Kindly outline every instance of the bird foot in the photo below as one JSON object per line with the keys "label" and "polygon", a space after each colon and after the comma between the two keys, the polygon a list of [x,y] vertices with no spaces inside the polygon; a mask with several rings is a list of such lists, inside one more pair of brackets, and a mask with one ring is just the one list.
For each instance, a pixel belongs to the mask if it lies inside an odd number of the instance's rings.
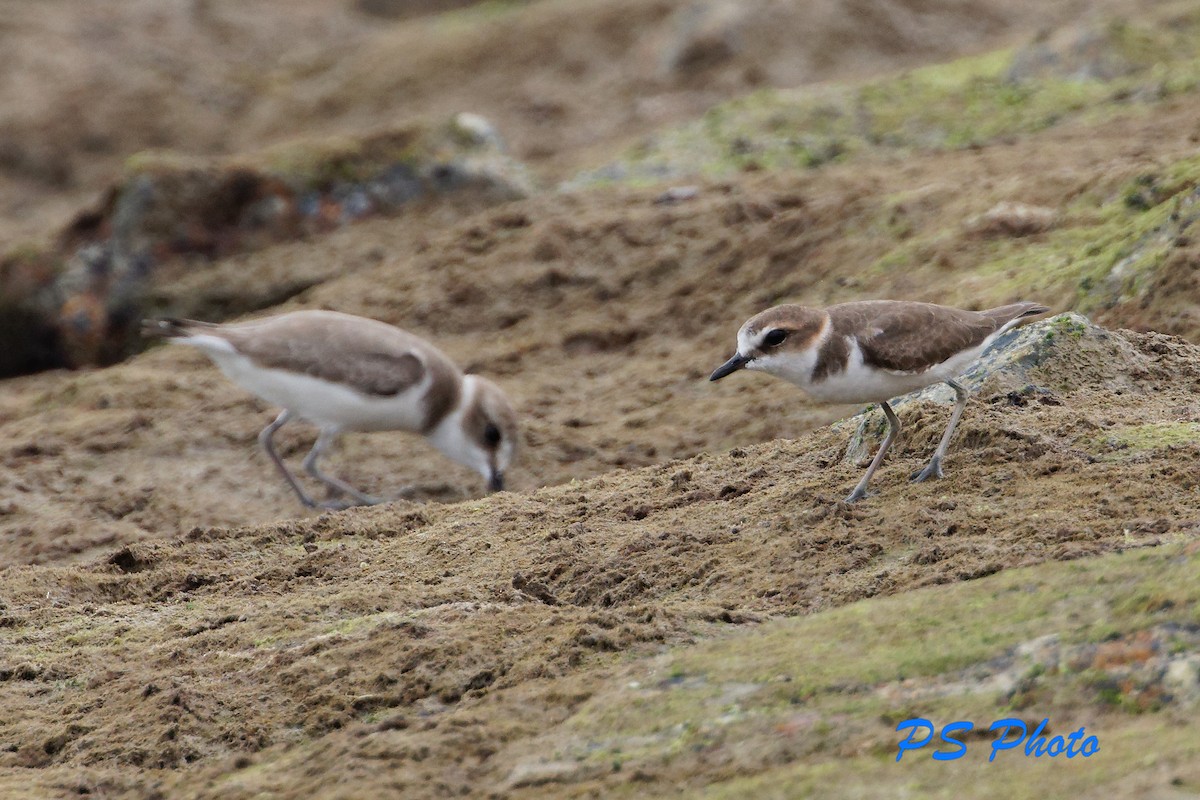
{"label": "bird foot", "polygon": [[376,498],[364,495],[353,500],[331,498],[321,501],[314,501],[310,499],[306,501],[302,501],[304,505],[310,508],[333,511],[340,511],[355,507],[376,505],[387,501],[382,498]]}
{"label": "bird foot", "polygon": [[854,491],[848,496],[847,496],[843,502],[848,504],[853,503],[868,497],[868,494],[864,488],[860,487],[856,487]]}
{"label": "bird foot", "polygon": [[314,504],[317,507],[330,510],[343,510],[351,507],[375,505],[387,502],[387,498],[380,498],[365,494],[352,487],[329,484],[325,500]]}
{"label": "bird foot", "polygon": [[933,478],[940,479],[944,477],[940,460],[933,460],[924,469],[914,472],[910,477],[911,482],[922,482]]}
{"label": "bird foot", "polygon": [[355,495],[354,501],[343,501],[346,507],[371,506],[382,504],[388,502],[388,498],[383,498],[366,495]]}

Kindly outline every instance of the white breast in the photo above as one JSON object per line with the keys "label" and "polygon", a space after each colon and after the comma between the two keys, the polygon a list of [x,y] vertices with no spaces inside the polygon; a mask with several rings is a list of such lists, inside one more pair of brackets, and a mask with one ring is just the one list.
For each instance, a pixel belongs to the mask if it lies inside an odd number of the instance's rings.
{"label": "white breast", "polygon": [[861,350],[853,338],[848,339],[849,351],[845,369],[829,373],[823,380],[812,381],[812,372],[816,362],[816,348],[812,349],[810,357],[807,353],[791,355],[787,358],[764,358],[752,366],[794,383],[815,399],[827,403],[869,403],[886,401],[959,376],[983,353],[999,333],[997,332],[975,347],[961,352],[926,370],[918,372],[897,371],[875,368],[864,364]]}

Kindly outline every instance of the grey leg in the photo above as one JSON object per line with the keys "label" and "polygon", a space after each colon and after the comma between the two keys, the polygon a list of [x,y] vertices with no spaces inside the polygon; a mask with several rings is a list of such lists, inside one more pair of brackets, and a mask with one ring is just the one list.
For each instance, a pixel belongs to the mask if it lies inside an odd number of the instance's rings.
{"label": "grey leg", "polygon": [[283,410],[273,422],[261,431],[258,438],[261,445],[300,500],[307,507],[313,508],[318,505],[312,498],[307,495],[274,449],[273,442],[273,435],[291,419],[292,415],[289,410]]}
{"label": "grey leg", "polygon": [[965,388],[952,379],[945,382],[955,391],[957,400],[948,425],[928,465],[921,471],[913,475],[911,479],[915,482],[921,482],[933,477],[942,478],[943,474],[941,463],[946,454],[952,436],[967,402],[968,394]]}
{"label": "grey leg", "polygon": [[[375,498],[359,491],[345,482],[322,473],[317,465],[318,458],[325,453],[337,438],[339,431],[331,428],[326,428],[321,430],[319,437],[313,447],[303,461],[303,467],[311,475],[338,492],[349,495],[363,505],[374,505],[384,501],[379,498]],[[344,503],[339,507],[345,507]]]}
{"label": "grey leg", "polygon": [[890,428],[888,433],[881,445],[879,450],[862,478],[850,495],[846,498],[845,502],[851,503],[866,497],[866,486],[877,469],[901,428],[901,424],[888,403],[885,401],[880,404],[888,420]]}

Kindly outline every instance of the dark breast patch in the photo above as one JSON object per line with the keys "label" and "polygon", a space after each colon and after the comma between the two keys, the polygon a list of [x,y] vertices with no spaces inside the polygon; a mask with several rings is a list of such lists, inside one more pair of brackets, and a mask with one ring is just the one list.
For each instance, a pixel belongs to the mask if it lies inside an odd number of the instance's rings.
{"label": "dark breast patch", "polygon": [[850,350],[848,341],[844,335],[832,331],[829,336],[818,352],[817,362],[814,366],[811,380],[815,383],[826,379],[833,374],[839,373],[845,369]]}

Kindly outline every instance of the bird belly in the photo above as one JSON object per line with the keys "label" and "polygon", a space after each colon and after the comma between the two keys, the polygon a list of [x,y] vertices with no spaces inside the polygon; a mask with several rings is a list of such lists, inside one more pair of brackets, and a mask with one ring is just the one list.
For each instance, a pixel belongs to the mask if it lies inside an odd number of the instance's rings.
{"label": "bird belly", "polygon": [[914,373],[876,369],[860,365],[850,365],[843,371],[831,374],[820,381],[803,386],[806,392],[819,401],[830,403],[860,403],[881,402],[914,391],[942,380],[937,377],[931,377],[928,372]]}
{"label": "bird belly", "polygon": [[851,359],[844,370],[829,375],[819,382],[809,382],[801,387],[815,399],[829,403],[859,403],[882,402],[958,377],[984,352],[991,341],[991,336],[977,347],[962,351],[946,360],[921,371],[897,371],[868,366],[859,359]]}
{"label": "bird belly", "polygon": [[422,401],[429,378],[406,391],[394,396],[380,397],[363,394],[347,386],[327,381],[308,375],[261,367],[238,353],[208,351],[217,365],[233,382],[268,402],[289,410],[300,417],[319,426],[358,431],[389,430],[420,431],[424,424],[425,415]]}
{"label": "bird belly", "polygon": [[976,347],[959,352],[945,361],[932,367],[928,371],[936,380],[931,382],[951,380],[964,374],[977,359],[987,350],[998,334],[992,334]]}

